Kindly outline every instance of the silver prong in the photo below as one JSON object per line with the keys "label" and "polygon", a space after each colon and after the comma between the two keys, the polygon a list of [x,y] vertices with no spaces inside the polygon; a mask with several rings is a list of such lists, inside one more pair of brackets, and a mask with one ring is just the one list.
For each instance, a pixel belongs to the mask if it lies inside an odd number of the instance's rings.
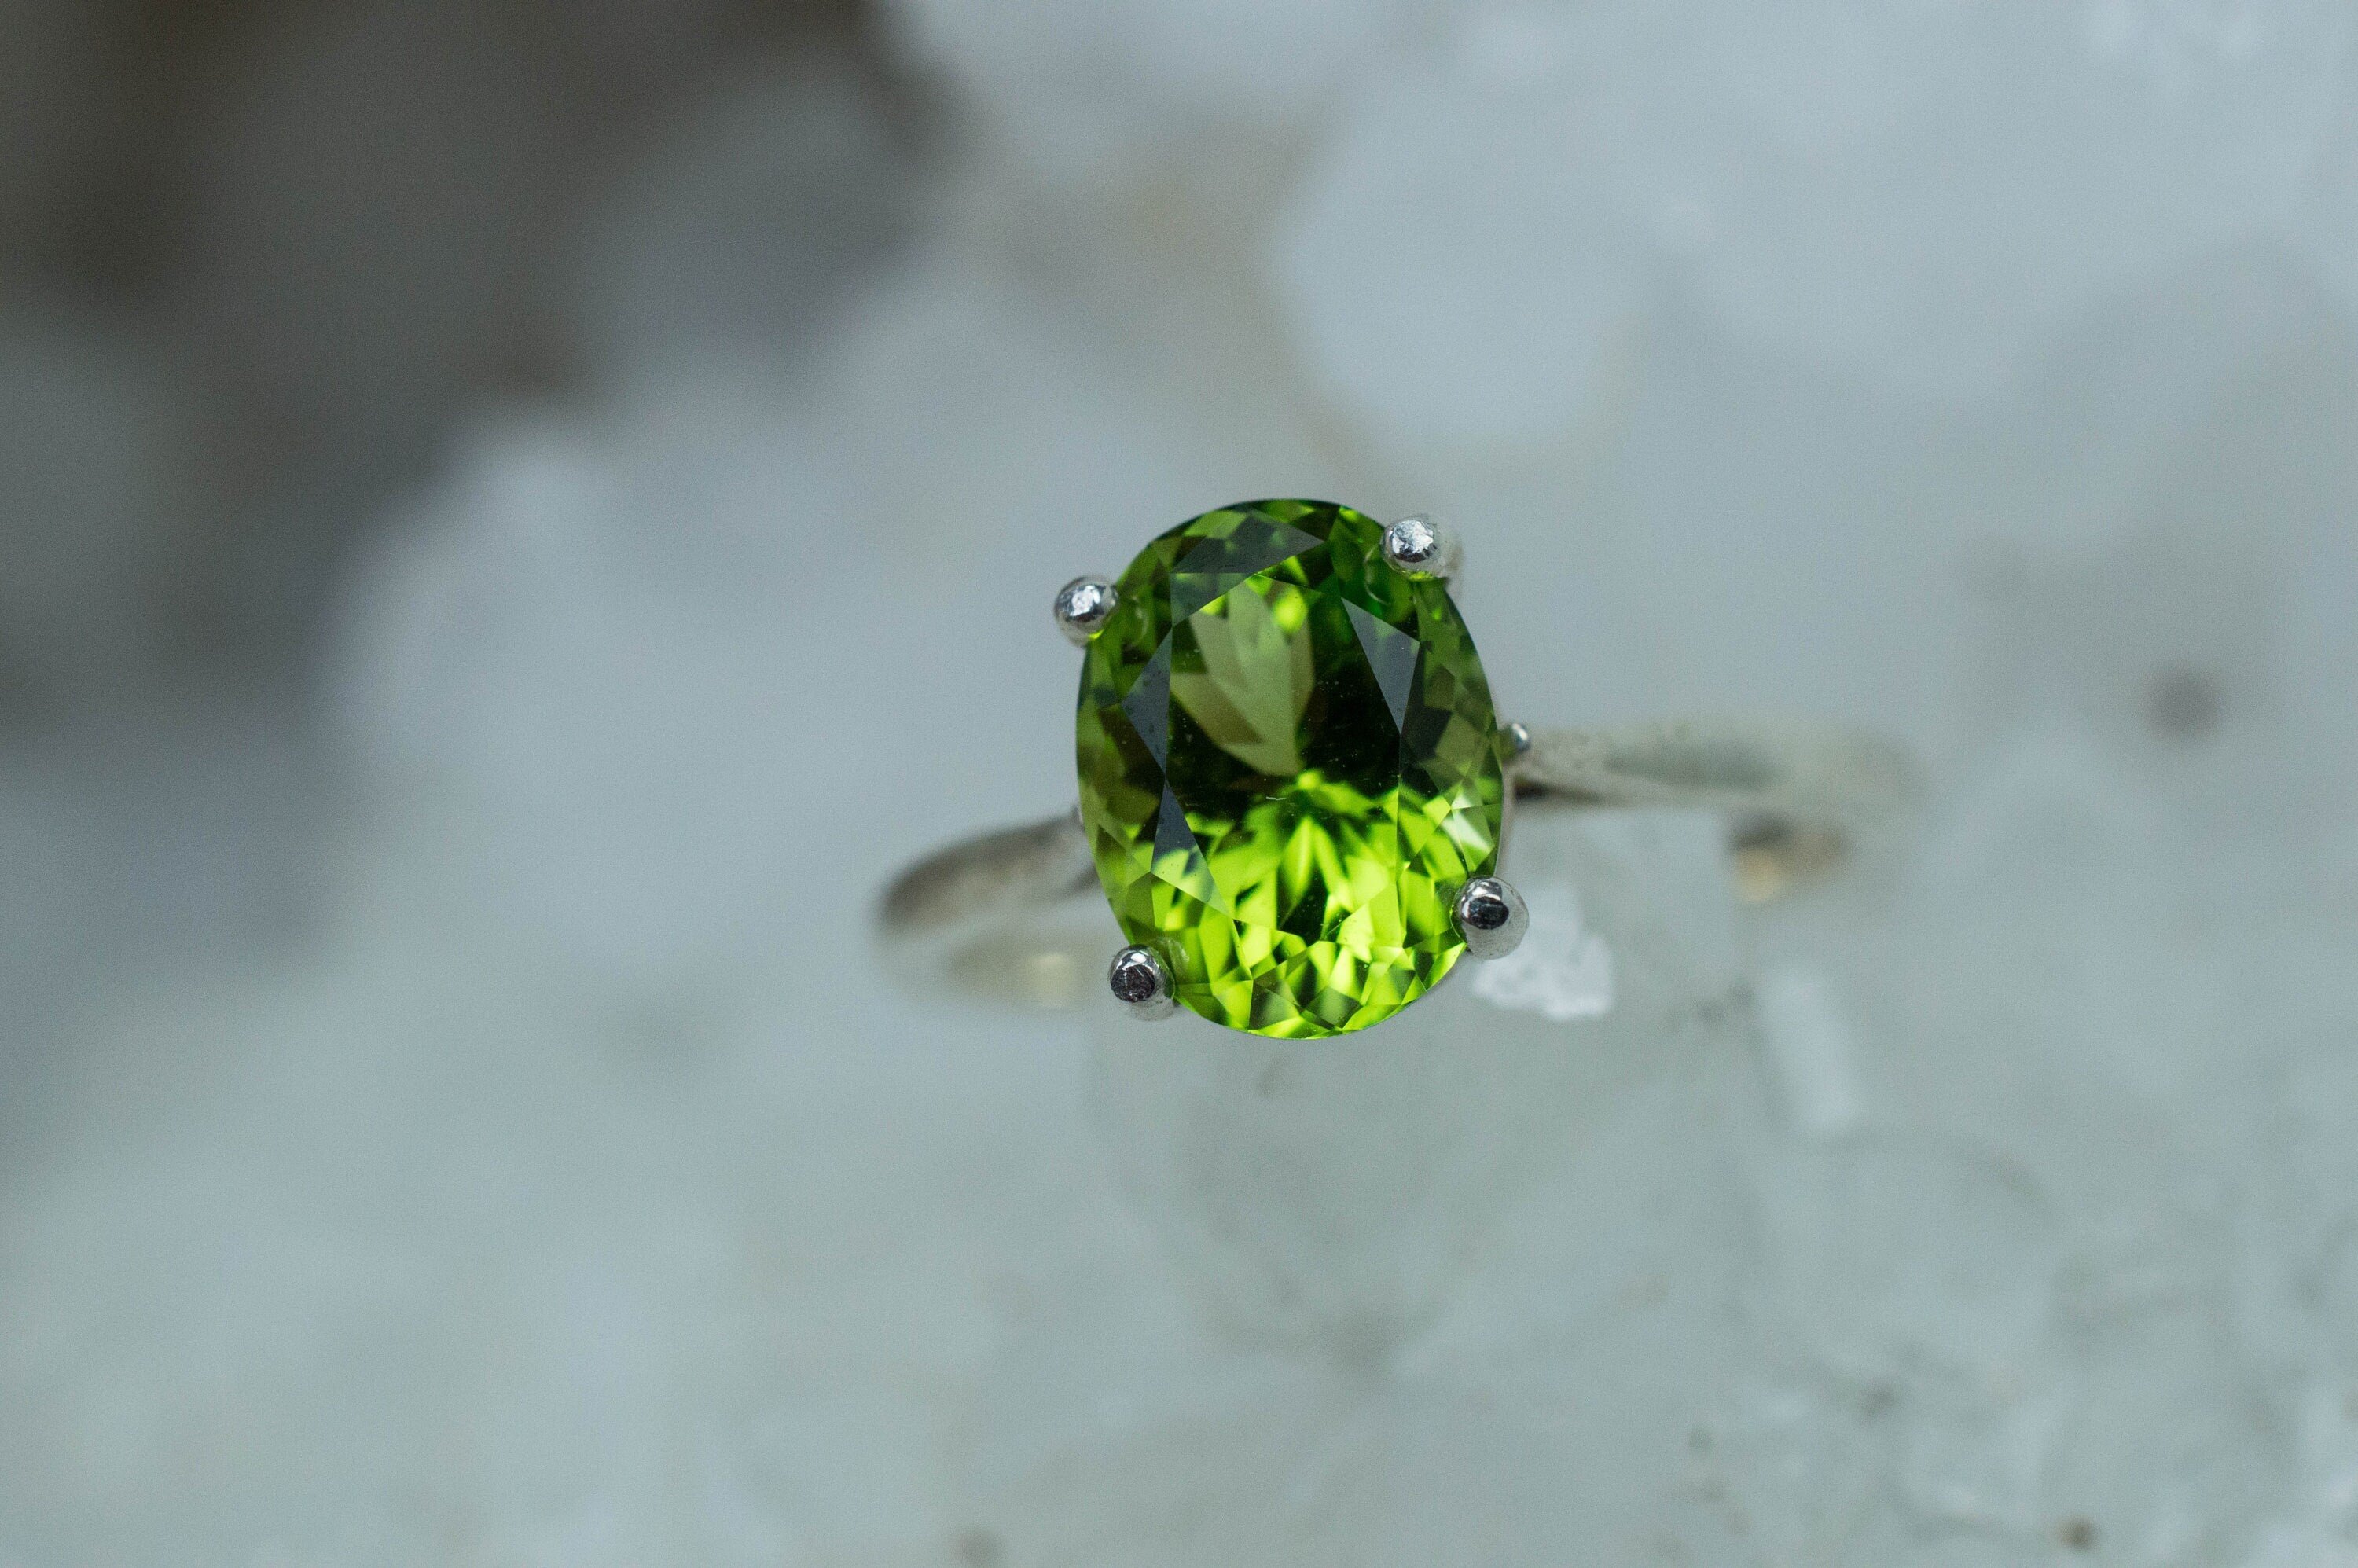
{"label": "silver prong", "polygon": [[1114,585],[1099,578],[1084,577],[1074,579],[1058,591],[1055,603],[1055,616],[1065,637],[1077,645],[1085,645],[1111,615],[1119,600]]}
{"label": "silver prong", "polygon": [[1393,524],[1384,532],[1382,547],[1386,558],[1394,568],[1412,576],[1448,581],[1456,578],[1462,568],[1462,546],[1455,533],[1423,515],[1413,515]]}
{"label": "silver prong", "polygon": [[1464,886],[1455,906],[1456,923],[1470,955],[1480,961],[1500,958],[1511,954],[1521,943],[1529,928],[1529,914],[1524,900],[1510,885],[1498,878],[1476,878]]}
{"label": "silver prong", "polygon": [[1178,1007],[1163,968],[1152,950],[1141,946],[1130,946],[1118,953],[1109,971],[1109,989],[1131,1018],[1146,1022],[1170,1018]]}
{"label": "silver prong", "polygon": [[1503,731],[1507,745],[1507,753],[1509,760],[1520,759],[1529,754],[1534,746],[1532,733],[1527,725],[1520,722],[1511,722],[1504,727]]}

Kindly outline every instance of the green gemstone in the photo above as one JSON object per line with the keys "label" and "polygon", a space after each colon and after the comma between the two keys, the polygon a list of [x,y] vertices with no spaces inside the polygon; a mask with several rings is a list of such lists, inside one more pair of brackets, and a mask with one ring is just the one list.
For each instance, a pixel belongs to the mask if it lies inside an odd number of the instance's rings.
{"label": "green gemstone", "polygon": [[1127,938],[1160,956],[1182,1003],[1216,1022],[1272,1037],[1315,1037],[1351,1032],[1382,1021],[1442,981],[1465,950],[1452,914],[1462,884],[1496,869],[1505,793],[1500,744],[1485,673],[1466,626],[1441,582],[1410,579],[1384,560],[1381,525],[1359,512],[1321,502],[1271,499],[1206,514],[1154,540],[1120,579],[1117,610],[1090,643],[1080,689],[1076,744],[1082,815],[1100,879]]}

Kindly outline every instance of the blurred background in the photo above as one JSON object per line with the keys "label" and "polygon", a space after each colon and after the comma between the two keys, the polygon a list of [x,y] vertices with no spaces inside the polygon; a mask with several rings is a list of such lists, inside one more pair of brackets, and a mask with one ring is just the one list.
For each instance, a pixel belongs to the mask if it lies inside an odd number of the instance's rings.
{"label": "blurred background", "polygon": [[[2358,1566],[2358,8],[2346,0],[0,0],[0,1568],[71,1564],[2055,1563]],[[1921,820],[1845,891],[1740,907],[1711,825],[1671,816],[1573,826],[1527,851],[1549,901],[1526,984],[1454,990],[1364,1043],[1275,1051],[1181,1021],[1148,1043],[1093,1011],[1043,1022],[898,992],[866,929],[872,890],[908,855],[1070,801],[1070,653],[1046,618],[1052,590],[1205,508],[1275,493],[1453,519],[1473,558],[1462,598],[1506,709],[1545,724],[1774,710],[1877,727],[1923,761]]]}

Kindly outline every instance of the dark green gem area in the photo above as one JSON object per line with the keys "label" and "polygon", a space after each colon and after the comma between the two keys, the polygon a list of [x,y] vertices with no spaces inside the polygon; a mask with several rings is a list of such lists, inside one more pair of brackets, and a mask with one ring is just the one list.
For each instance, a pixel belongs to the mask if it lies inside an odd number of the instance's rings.
{"label": "dark green gem area", "polygon": [[1078,705],[1077,755],[1083,819],[1101,881],[1127,938],[1159,954],[1182,1003],[1215,1022],[1268,1036],[1300,1038],[1345,1033],[1380,1022],[1440,983],[1465,951],[1451,917],[1459,887],[1496,870],[1506,798],[1499,739],[1482,663],[1444,585],[1403,575],[1383,558],[1381,525],[1356,510],[1321,502],[1270,499],[1205,514],[1153,540],[1120,578],[1117,611],[1088,645]]}

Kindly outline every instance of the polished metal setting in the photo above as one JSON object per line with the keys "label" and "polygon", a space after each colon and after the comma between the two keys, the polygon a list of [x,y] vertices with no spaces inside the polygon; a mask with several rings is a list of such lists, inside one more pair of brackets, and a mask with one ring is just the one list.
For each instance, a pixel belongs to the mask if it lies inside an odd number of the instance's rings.
{"label": "polished metal setting", "polygon": [[1522,897],[1507,882],[1492,876],[1470,881],[1461,892],[1455,906],[1456,922],[1469,954],[1479,961],[1506,957],[1519,947],[1529,929],[1529,911]]}
{"label": "polished metal setting", "polygon": [[1452,580],[1461,573],[1463,556],[1462,546],[1454,532],[1420,514],[1391,524],[1383,535],[1383,551],[1387,561],[1398,569],[1416,577]]}
{"label": "polished metal setting", "polygon": [[1132,1018],[1143,1022],[1157,1022],[1172,1017],[1177,1007],[1167,976],[1158,957],[1149,948],[1130,946],[1116,956],[1109,971],[1109,984],[1112,994]]}
{"label": "polished metal setting", "polygon": [[1086,645],[1096,632],[1105,624],[1119,602],[1115,586],[1100,578],[1082,577],[1068,583],[1057,593],[1054,606],[1056,622],[1066,637],[1076,645]]}
{"label": "polished metal setting", "polygon": [[1509,761],[1522,758],[1531,752],[1534,744],[1532,733],[1529,727],[1520,722],[1513,722],[1505,726],[1502,732],[1507,743],[1507,754]]}

